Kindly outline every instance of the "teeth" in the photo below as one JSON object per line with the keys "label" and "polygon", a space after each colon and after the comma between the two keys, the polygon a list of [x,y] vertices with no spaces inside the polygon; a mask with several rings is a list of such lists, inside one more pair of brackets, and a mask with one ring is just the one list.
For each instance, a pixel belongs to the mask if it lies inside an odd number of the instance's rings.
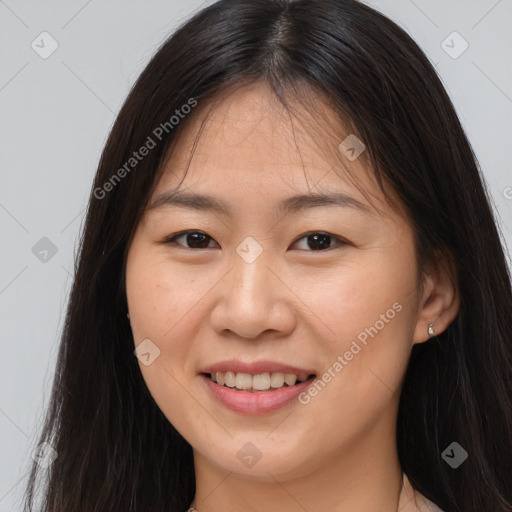
{"label": "teeth", "polygon": [[295,385],[297,378],[297,376],[293,374],[285,374],[284,377],[284,382],[289,386]]}
{"label": "teeth", "polygon": [[271,382],[269,373],[266,373],[262,374],[258,374],[253,376],[252,379],[252,385],[253,389],[258,390],[266,390],[270,388],[270,384]]}
{"label": "teeth", "polygon": [[274,388],[279,388],[283,386],[284,382],[284,373],[273,373],[271,376],[271,387]]}
{"label": "teeth", "polygon": [[224,385],[231,388],[248,391],[265,391],[271,388],[281,388],[285,385],[290,386],[306,381],[309,375],[307,374],[287,374],[279,372],[273,373],[265,373],[253,375],[247,373],[237,372],[216,372],[210,375],[211,380],[218,383],[220,385]]}
{"label": "teeth", "polygon": [[247,389],[251,389],[252,385],[252,376],[249,374],[242,373],[238,373],[236,374],[235,383],[235,387],[242,390]]}
{"label": "teeth", "polygon": [[[231,388],[235,387],[235,373],[231,372],[225,372],[224,374],[224,378],[225,384],[226,386]],[[217,372],[217,376],[218,375],[222,372]]]}

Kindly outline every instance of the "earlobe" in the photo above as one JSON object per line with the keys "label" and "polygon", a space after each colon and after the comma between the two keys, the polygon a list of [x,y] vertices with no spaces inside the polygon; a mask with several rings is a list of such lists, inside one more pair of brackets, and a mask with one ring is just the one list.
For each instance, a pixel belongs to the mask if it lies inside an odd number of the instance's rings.
{"label": "earlobe", "polygon": [[422,343],[433,337],[437,336],[447,329],[456,317],[458,313],[460,305],[460,297],[458,287],[455,276],[454,266],[448,258],[444,256],[425,278],[423,293],[419,307],[417,321],[414,333],[413,344]]}

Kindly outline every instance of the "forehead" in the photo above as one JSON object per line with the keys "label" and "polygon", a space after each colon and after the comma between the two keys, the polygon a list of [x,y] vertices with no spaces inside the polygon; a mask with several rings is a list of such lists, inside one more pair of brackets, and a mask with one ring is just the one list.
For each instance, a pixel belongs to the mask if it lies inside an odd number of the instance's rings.
{"label": "forehead", "polygon": [[254,83],[219,95],[213,102],[196,107],[193,120],[185,125],[174,144],[152,198],[178,187],[202,193],[213,193],[235,201],[249,194],[276,200],[292,194],[339,192],[346,193],[372,208],[367,199],[381,210],[386,208],[381,194],[363,157],[350,161],[339,149],[340,143],[351,135],[322,100],[316,101],[312,109],[304,109],[302,104],[294,104],[292,113],[284,107],[265,83]]}

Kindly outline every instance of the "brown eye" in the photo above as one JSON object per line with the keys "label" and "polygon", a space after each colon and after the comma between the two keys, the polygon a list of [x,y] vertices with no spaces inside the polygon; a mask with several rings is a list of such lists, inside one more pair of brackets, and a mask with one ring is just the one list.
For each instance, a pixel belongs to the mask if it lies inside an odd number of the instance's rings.
{"label": "brown eye", "polygon": [[[167,244],[176,243],[187,248],[194,249],[202,249],[206,248],[215,247],[209,245],[210,241],[213,241],[213,239],[205,233],[197,231],[187,231],[172,236],[168,238],[163,242]],[[177,242],[182,238],[186,243]]]}
{"label": "brown eye", "polygon": [[306,240],[306,247],[301,248],[301,250],[311,250],[317,252],[332,248],[336,243],[344,245],[346,243],[338,237],[335,236],[328,233],[320,232],[313,232],[303,236],[294,243],[299,243],[299,240]]}

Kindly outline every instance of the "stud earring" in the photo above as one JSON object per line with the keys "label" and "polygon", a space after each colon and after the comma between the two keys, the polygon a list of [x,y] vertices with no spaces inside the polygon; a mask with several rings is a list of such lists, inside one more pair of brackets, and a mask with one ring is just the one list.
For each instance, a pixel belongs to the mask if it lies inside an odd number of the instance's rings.
{"label": "stud earring", "polygon": [[432,337],[436,335],[433,325],[433,323],[430,323],[428,326],[428,333],[429,337]]}
{"label": "stud earring", "polygon": [[128,312],[127,315],[126,314],[128,321],[130,318],[130,316]]}

